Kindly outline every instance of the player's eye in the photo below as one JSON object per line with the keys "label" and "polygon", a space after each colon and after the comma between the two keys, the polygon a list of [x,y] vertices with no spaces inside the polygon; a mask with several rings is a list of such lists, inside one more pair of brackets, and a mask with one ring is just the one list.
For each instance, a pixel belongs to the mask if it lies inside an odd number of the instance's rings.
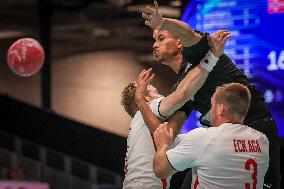
{"label": "player's eye", "polygon": [[165,36],[161,35],[161,37],[160,35],[158,39],[160,40],[158,41],[161,41],[165,39]]}

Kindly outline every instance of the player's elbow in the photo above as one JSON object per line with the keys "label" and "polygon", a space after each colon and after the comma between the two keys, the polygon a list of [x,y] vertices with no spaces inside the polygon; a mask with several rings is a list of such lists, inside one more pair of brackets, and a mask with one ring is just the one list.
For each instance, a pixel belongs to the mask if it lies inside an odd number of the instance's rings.
{"label": "player's elbow", "polygon": [[169,176],[167,175],[165,167],[162,165],[161,161],[154,161],[153,164],[153,170],[155,175],[159,178],[165,178]]}
{"label": "player's elbow", "polygon": [[161,168],[158,166],[154,164],[153,167],[154,174],[159,178],[164,178],[165,177]]}
{"label": "player's elbow", "polygon": [[199,42],[202,37],[202,36],[193,30],[192,30],[190,26],[188,29],[189,30],[185,30],[181,31],[180,38],[183,46],[185,47],[189,47],[196,44],[197,43]]}
{"label": "player's elbow", "polygon": [[169,164],[168,159],[165,152],[161,151],[159,153],[158,151],[154,158],[153,163],[153,170],[155,174],[158,178],[166,178],[174,173],[174,171],[171,165]]}

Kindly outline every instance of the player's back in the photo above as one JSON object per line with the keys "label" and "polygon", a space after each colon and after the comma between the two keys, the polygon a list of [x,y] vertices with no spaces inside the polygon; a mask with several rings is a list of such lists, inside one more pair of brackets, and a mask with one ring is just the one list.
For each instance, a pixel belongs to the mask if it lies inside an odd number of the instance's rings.
{"label": "player's back", "polygon": [[197,173],[199,184],[198,188],[263,188],[263,180],[269,164],[269,143],[267,138],[264,134],[244,125],[226,123],[218,127],[214,127],[207,129],[206,136],[207,139],[203,140],[204,150],[200,155],[200,157],[193,169],[193,173]]}

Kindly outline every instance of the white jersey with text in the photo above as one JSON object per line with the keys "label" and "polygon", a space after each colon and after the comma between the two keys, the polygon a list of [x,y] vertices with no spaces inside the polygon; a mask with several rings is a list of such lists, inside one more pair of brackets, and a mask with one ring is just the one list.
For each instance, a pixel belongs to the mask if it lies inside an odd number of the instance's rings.
{"label": "white jersey with text", "polygon": [[192,168],[192,189],[218,189],[231,188],[238,189],[242,188],[251,189],[258,189],[263,188],[264,177],[269,165],[269,142],[266,136],[262,133],[244,125],[238,124],[225,123],[217,127],[203,128],[195,129],[186,134],[182,134],[177,136],[174,142],[175,147],[167,151],[167,155],[169,162],[176,170],[181,171],[187,168]]}
{"label": "white jersey with text", "polygon": [[[135,115],[131,123],[127,140],[127,150],[125,160],[125,179],[123,183],[123,189],[128,189],[132,188],[139,189],[158,189],[169,188],[169,179],[171,178],[161,180],[160,178],[156,177],[153,171],[153,161],[155,153],[155,147],[152,136],[144,121],[144,120],[140,111],[138,111]],[[159,105],[161,101],[164,97],[160,97],[149,102],[149,106],[153,113],[162,121],[165,120],[159,114]]]}

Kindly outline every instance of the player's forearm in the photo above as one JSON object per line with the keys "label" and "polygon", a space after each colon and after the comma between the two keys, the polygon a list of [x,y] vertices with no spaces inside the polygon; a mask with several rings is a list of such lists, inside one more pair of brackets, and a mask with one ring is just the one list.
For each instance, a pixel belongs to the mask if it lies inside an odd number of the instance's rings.
{"label": "player's forearm", "polygon": [[151,134],[154,133],[154,132],[162,122],[161,122],[151,110],[145,100],[138,100],[140,101],[136,102],[145,122],[148,127],[149,130]]}
{"label": "player's forearm", "polygon": [[173,132],[173,137],[175,138],[180,132],[180,130],[184,123],[187,118],[187,116],[185,112],[183,111],[176,111],[174,114],[167,119],[168,125],[167,123],[168,128],[171,128]]}
{"label": "player's forearm", "polygon": [[178,86],[176,91],[179,92],[184,95],[187,100],[190,100],[187,98],[192,98],[198,90],[202,87],[208,76],[209,72],[213,70],[214,67],[219,59],[219,57],[216,57],[213,52],[209,51],[196,67],[188,72],[185,77],[180,83]]}
{"label": "player's forearm", "polygon": [[166,151],[170,148],[167,146],[162,146],[164,147],[158,148],[153,161],[153,170],[156,176],[160,178],[164,178],[168,177],[171,173],[169,167],[170,166],[166,155]]}
{"label": "player's forearm", "polygon": [[188,47],[193,45],[197,43],[201,38],[201,35],[197,33],[186,23],[176,19],[166,18],[163,19],[163,23],[160,28],[168,31],[176,36],[181,39],[182,44],[184,47]]}
{"label": "player's forearm", "polygon": [[[171,96],[168,96],[172,99],[167,99],[167,101],[164,101],[160,108],[161,110],[161,114],[165,116],[171,115],[174,112],[180,108],[188,101],[193,98],[196,93],[203,85],[207,77],[209,72],[204,69],[200,66],[198,65],[192,70],[186,76],[177,87],[176,91],[173,92]],[[167,105],[164,104],[167,103]]]}
{"label": "player's forearm", "polygon": [[185,102],[193,98],[197,91],[202,87],[206,80],[208,76],[209,72],[202,67],[201,65],[197,65],[195,68],[190,71],[180,83],[177,88],[175,92],[180,93],[183,98],[182,102],[181,103],[185,101]]}

